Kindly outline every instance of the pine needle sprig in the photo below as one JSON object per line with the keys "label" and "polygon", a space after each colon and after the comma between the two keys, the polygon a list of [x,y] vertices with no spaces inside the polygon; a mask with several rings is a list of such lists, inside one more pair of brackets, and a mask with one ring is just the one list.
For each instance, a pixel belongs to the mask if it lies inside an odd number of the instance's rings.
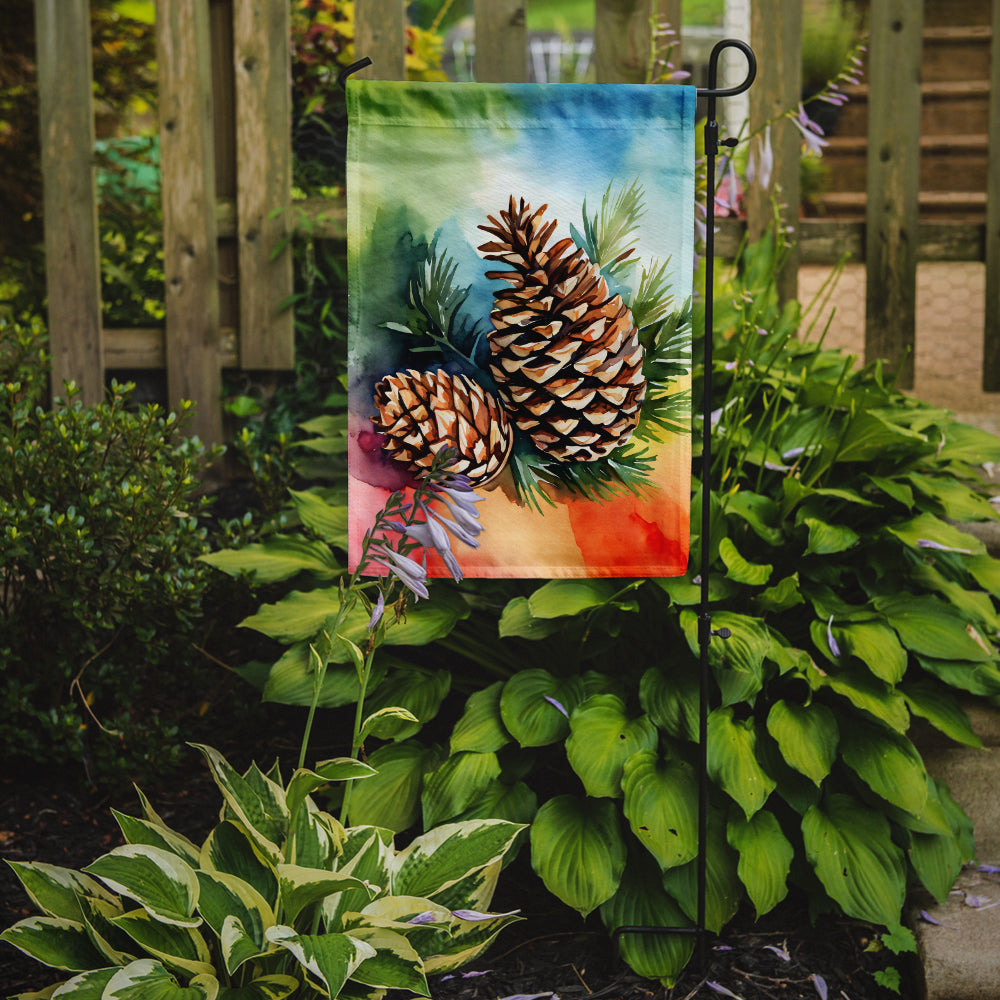
{"label": "pine needle sprig", "polygon": [[639,284],[629,303],[635,326],[641,331],[662,320],[670,311],[673,304],[673,271],[668,271],[670,257],[662,261],[652,260],[648,266],[642,265]]}
{"label": "pine needle sprig", "polygon": [[606,273],[613,274],[625,264],[632,264],[628,259],[636,250],[629,245],[633,240],[641,219],[645,212],[643,189],[636,178],[628,188],[621,186],[613,196],[612,191],[614,181],[610,183],[602,198],[600,214],[588,215],[586,198],[581,209],[584,231],[582,235],[571,225],[571,232],[578,246],[585,250],[590,260]]}
{"label": "pine needle sprig", "polygon": [[635,436],[642,441],[660,436],[658,432],[675,433],[686,433],[690,430],[691,396],[690,387],[678,392],[675,384],[677,379],[689,373],[691,364],[691,322],[690,299],[681,310],[670,314],[653,326],[651,341],[647,348],[642,371],[647,382],[647,390]]}

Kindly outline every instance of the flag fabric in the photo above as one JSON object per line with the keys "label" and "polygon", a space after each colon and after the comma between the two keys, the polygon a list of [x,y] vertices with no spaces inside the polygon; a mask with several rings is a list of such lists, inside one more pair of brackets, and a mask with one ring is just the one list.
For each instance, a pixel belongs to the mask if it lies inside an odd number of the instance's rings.
{"label": "flag fabric", "polygon": [[[406,83],[348,80],[349,456],[350,560],[356,566],[364,533],[392,491],[408,487],[444,446],[456,455],[452,468],[468,476],[480,496],[480,547],[455,550],[465,576],[544,578],[670,576],[686,573],[689,541],[691,438],[691,290],[694,255],[694,88],[677,86]],[[447,574],[432,553],[429,575]]]}

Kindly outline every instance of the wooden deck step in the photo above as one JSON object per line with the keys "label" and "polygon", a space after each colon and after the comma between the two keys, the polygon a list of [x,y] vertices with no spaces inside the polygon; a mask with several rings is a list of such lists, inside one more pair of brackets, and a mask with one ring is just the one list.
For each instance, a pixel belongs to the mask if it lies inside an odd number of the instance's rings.
{"label": "wooden deck step", "polygon": [[923,35],[923,52],[921,70],[922,80],[927,83],[976,79],[988,80],[990,72],[990,49],[992,34],[989,24],[966,26],[941,26],[925,28]]}
{"label": "wooden deck step", "polygon": [[[946,219],[950,221],[982,222],[985,216],[986,202],[986,192],[921,191],[919,195],[919,209],[921,220]],[[826,217],[863,220],[866,215],[867,197],[863,190],[862,191],[830,192],[817,196],[816,200]]]}
{"label": "wooden deck step", "polygon": [[[959,127],[964,134],[988,131],[990,85],[988,80],[941,80],[922,83],[921,135],[947,135]],[[845,89],[850,100],[842,109],[836,132],[838,136],[867,135],[869,86],[865,83]]]}

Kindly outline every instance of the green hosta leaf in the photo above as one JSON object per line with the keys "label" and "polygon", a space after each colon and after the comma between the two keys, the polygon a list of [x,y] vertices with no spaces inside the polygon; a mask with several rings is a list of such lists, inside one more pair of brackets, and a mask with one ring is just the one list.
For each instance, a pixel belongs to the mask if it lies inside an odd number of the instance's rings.
{"label": "green hosta leaf", "polygon": [[463,820],[496,818],[515,823],[527,825],[532,822],[538,807],[536,794],[523,782],[519,781],[509,785],[502,780],[497,780],[490,783],[472,803],[457,819]]}
{"label": "green hosta leaf", "polygon": [[981,428],[955,421],[949,421],[943,436],[944,439],[936,456],[941,462],[958,461],[977,466],[985,462],[1000,462],[1000,446],[996,435]]}
{"label": "green hosta leaf", "polygon": [[922,435],[893,423],[870,410],[863,410],[854,417],[840,444],[836,457],[837,462],[863,462],[878,458],[889,449],[924,444],[927,439]]}
{"label": "green hosta leaf", "polygon": [[768,731],[778,744],[783,758],[792,767],[809,778],[818,786],[830,772],[836,757],[839,733],[834,713],[826,706],[816,702],[804,706],[778,699],[773,705],[768,715],[767,724]]}
{"label": "green hosta leaf", "polygon": [[517,637],[533,640],[543,639],[561,630],[565,624],[557,620],[537,618],[532,615],[527,597],[515,597],[508,602],[504,608],[499,621],[499,633],[500,638]]}
{"label": "green hosta leaf", "polygon": [[[683,927],[692,925],[675,901],[662,888],[655,866],[640,857],[630,858],[616,893],[600,907],[600,914],[606,928],[612,933],[619,927],[649,926],[656,927]],[[638,975],[657,980],[669,987],[674,985],[678,976],[690,960],[694,947],[694,935],[669,934],[625,933],[619,939],[620,955]]]}
{"label": "green hosta leaf", "polygon": [[108,982],[102,995],[102,1000],[216,1000],[219,994],[219,983],[211,974],[201,974],[192,979],[187,987],[180,986],[174,976],[157,961],[148,959],[140,959],[117,971]]}
{"label": "green hosta leaf", "polygon": [[912,589],[925,589],[937,593],[960,613],[990,634],[996,635],[1000,630],[1000,618],[991,595],[982,591],[969,589],[966,585],[957,583],[947,578],[933,566],[925,562],[913,568],[911,579],[917,586]]}
{"label": "green hosta leaf", "polygon": [[433,899],[451,886],[477,871],[500,861],[513,844],[521,826],[500,820],[477,820],[443,825],[418,836],[402,851],[396,855],[392,877],[392,893],[419,896]]}
{"label": "green hosta leaf", "polygon": [[570,722],[571,733],[566,742],[566,753],[569,764],[581,780],[588,795],[596,797],[620,798],[623,766],[628,758],[638,750],[654,750],[658,741],[657,728],[647,715],[631,720],[626,715],[624,702],[615,695],[592,695],[573,711]]}
{"label": "green hosta leaf", "polygon": [[372,946],[375,950],[375,955],[363,961],[351,975],[352,980],[369,986],[390,989],[403,989],[422,996],[430,996],[421,957],[403,935],[385,928],[360,926],[351,930],[351,936]]}
{"label": "green hosta leaf", "polygon": [[773,570],[773,564],[756,564],[748,562],[739,552],[735,544],[729,537],[723,537],[719,543],[719,555],[727,569],[727,576],[735,582],[751,586],[762,586],[767,583]]}
{"label": "green hosta leaf", "polygon": [[71,971],[81,971],[105,965],[105,960],[92,944],[85,927],[82,923],[64,918],[40,916],[33,916],[20,921],[0,933],[0,940],[7,942],[43,964],[59,969]]}
{"label": "green hosta leaf", "polygon": [[1000,669],[992,663],[986,662],[975,663],[966,660],[958,661],[943,660],[917,655],[917,661],[924,670],[949,686],[963,690],[975,695],[988,696],[1000,695]]}
{"label": "green hosta leaf", "polygon": [[418,721],[394,720],[386,719],[381,723],[379,735],[382,739],[392,738],[398,741],[409,738],[418,732],[422,725],[435,717],[444,698],[450,689],[452,675],[447,671],[416,668],[394,670],[372,693],[366,702],[366,707],[372,712],[388,708],[401,708],[407,710]]}
{"label": "green hosta leaf", "polygon": [[698,851],[697,782],[690,766],[678,760],[660,760],[653,750],[636,752],[625,763],[622,784],[624,795],[623,811],[635,836],[656,860],[662,870],[686,863],[696,856]]}
{"label": "green hosta leaf", "polygon": [[[224,948],[227,970],[232,975],[243,961],[260,953],[265,950],[264,930],[275,923],[275,917],[270,905],[251,885],[233,876],[217,872],[198,871],[198,877],[200,886],[199,911],[216,935],[225,943],[224,926],[228,920],[238,921],[240,933],[235,936],[240,940],[249,939],[252,949],[251,954],[235,955],[232,947]],[[228,935],[231,939],[235,932],[231,929]]]}
{"label": "green hosta leaf", "polygon": [[958,837],[952,833],[943,834],[914,832],[910,834],[909,859],[921,882],[939,903],[945,903],[965,860]]}
{"label": "green hosta leaf", "polygon": [[779,507],[772,498],[745,490],[740,490],[725,499],[726,515],[734,515],[747,523],[757,535],[770,546],[777,547],[781,545],[784,539]]}
{"label": "green hosta leaf", "polygon": [[799,576],[797,572],[783,578],[775,585],[766,589],[755,597],[756,606],[763,612],[771,612],[775,613],[784,611],[803,603],[805,600],[800,591]]}
{"label": "green hosta leaf", "polygon": [[901,694],[883,682],[872,676],[867,669],[856,669],[852,667],[842,667],[830,674],[824,674],[813,666],[806,672],[807,680],[814,689],[825,687],[848,700],[852,704],[884,722],[898,732],[905,732],[909,724],[909,714]]}
{"label": "green hosta leaf", "polygon": [[584,579],[580,580],[553,580],[544,584],[528,598],[529,610],[534,618],[547,619],[574,615],[604,605],[614,596],[618,588],[611,581],[596,579]]}
{"label": "green hosta leaf", "polygon": [[[722,815],[713,811],[708,818],[706,853],[706,889],[705,926],[714,933],[719,933],[724,925],[732,918],[744,896],[744,890],[737,873],[737,855],[727,844],[725,823]],[[684,865],[667,870],[662,877],[664,888],[679,904],[686,915],[692,920],[697,920],[698,900],[698,861],[694,860]]]}
{"label": "green hosta leaf", "polygon": [[855,718],[851,720],[849,737],[841,741],[840,752],[847,765],[877,794],[906,812],[918,814],[922,811],[927,798],[927,775],[920,756],[909,739],[900,734]]}
{"label": "green hosta leaf", "polygon": [[200,849],[186,837],[158,823],[129,816],[112,809],[113,814],[127,842],[131,844],[143,844],[155,847],[171,852],[192,866],[197,866]]}
{"label": "green hosta leaf", "polygon": [[758,919],[781,901],[788,894],[787,880],[795,850],[784,834],[775,816],[769,811],[761,810],[748,820],[738,816],[729,822],[727,829],[727,841],[739,854],[737,872],[755,908]]}
{"label": "green hosta leaf", "polygon": [[[373,890],[380,891],[387,890],[390,882],[391,857],[393,851],[391,831],[368,826],[364,827],[358,826],[348,830],[341,857],[337,866],[342,875],[350,875],[368,884]],[[343,921],[344,914],[362,911],[371,903],[371,892],[367,889],[349,889],[325,898],[322,903],[322,912],[326,930],[346,930]]]}
{"label": "green hosta leaf", "polygon": [[436,770],[426,776],[421,798],[425,828],[429,828],[456,817],[471,805],[500,774],[501,769],[495,753],[462,752],[451,756]]}
{"label": "green hosta leaf", "polygon": [[892,841],[889,823],[882,814],[843,794],[832,794],[822,803],[810,808],[803,819],[802,828],[807,858],[827,892],[841,907],[848,916],[888,926],[899,923],[905,892],[905,868],[902,852]]}
{"label": "green hosta leaf", "polygon": [[915,486],[919,492],[940,506],[943,516],[953,521],[993,520],[996,513],[987,499],[966,485],[949,476],[927,476],[912,472],[907,475],[907,480]]}
{"label": "green hosta leaf", "polygon": [[225,873],[236,877],[249,884],[273,907],[277,905],[277,876],[271,863],[255,844],[243,825],[229,821],[223,821],[211,832],[202,847],[199,867],[205,871]]}
{"label": "green hosta leaf", "polygon": [[[653,578],[651,582],[661,589],[669,596],[672,603],[682,608],[700,604],[701,598],[701,585],[692,581],[689,577],[670,577],[668,578]],[[731,596],[739,590],[738,584],[719,574],[712,574],[708,580],[709,600],[713,602],[722,601]]]}
{"label": "green hosta leaf", "polygon": [[569,716],[584,696],[582,681],[577,676],[561,680],[543,669],[529,669],[517,673],[505,683],[500,700],[501,715],[504,726],[522,746],[544,746],[563,739],[569,731]]}
{"label": "green hosta leaf", "polygon": [[[309,642],[299,642],[290,646],[270,668],[263,685],[262,700],[281,704],[309,706],[314,700],[316,676],[311,659]],[[331,663],[324,673],[316,707],[333,708],[356,702],[359,694],[359,684],[356,671],[353,666],[341,666]],[[385,657],[379,657],[373,665],[369,686],[377,686],[385,676],[386,668]],[[333,656],[346,655],[344,643],[335,643]]]}
{"label": "green hosta leaf", "polygon": [[888,526],[886,530],[910,547],[916,549],[925,548],[921,543],[931,542],[935,545],[974,555],[985,555],[985,546],[983,542],[971,535],[953,526],[929,513],[923,513],[907,521]]}
{"label": "green hosta leaf", "polygon": [[756,752],[757,737],[753,718],[740,721],[733,719],[733,708],[713,709],[708,718],[708,772],[711,779],[741,807],[748,818],[761,808],[776,784],[758,763]]}
{"label": "green hosta leaf", "polygon": [[839,553],[847,550],[857,543],[860,536],[850,526],[830,524],[816,518],[807,517],[802,520],[808,529],[808,541],[805,555],[829,555]]}
{"label": "green hosta leaf", "polygon": [[643,675],[640,682],[639,695],[640,705],[657,726],[676,739],[692,741],[697,741],[699,729],[699,679],[693,665],[685,661],[674,661],[669,672],[659,667],[651,667]]}
{"label": "green hosta leaf", "polygon": [[299,491],[290,489],[289,493],[295,510],[303,524],[326,542],[346,551],[348,544],[347,538],[348,524],[348,508],[346,503],[331,504],[319,493],[313,490]]}
{"label": "green hosta leaf", "polygon": [[350,889],[366,889],[362,881],[352,876],[338,872],[321,870],[280,863],[277,867],[281,897],[283,918],[294,921],[304,908],[329,896]]}
{"label": "green hosta leaf", "polygon": [[98,877],[113,891],[136,901],[154,918],[165,923],[185,927],[195,927],[202,921],[195,913],[199,892],[198,880],[191,866],[171,852],[142,844],[128,844],[114,849],[88,866],[85,871]]}
{"label": "green hosta leaf", "polygon": [[48,864],[36,862],[7,861],[35,906],[48,916],[65,918],[76,922],[84,918],[78,897],[89,896],[113,903],[116,899],[97,880],[74,870]]}
{"label": "green hosta leaf", "polygon": [[964,565],[979,585],[995,597],[1000,597],[1000,560],[988,555],[980,555],[964,560]]}
{"label": "green hosta leaf", "polygon": [[400,832],[412,826],[420,816],[420,797],[425,773],[437,765],[439,758],[437,751],[423,746],[414,740],[382,746],[368,757],[377,774],[352,788],[350,803],[350,818],[352,825],[370,825]]}
{"label": "green hosta leaf", "polygon": [[859,622],[833,626],[833,633],[842,651],[856,657],[866,664],[873,675],[891,685],[897,684],[906,672],[907,654],[893,630],[877,622]]}
{"label": "green hosta leaf", "polygon": [[278,925],[268,929],[267,936],[270,942],[289,951],[314,980],[321,984],[331,996],[338,996],[343,986],[363,961],[375,957],[375,949],[367,943],[343,933],[334,933],[318,935],[299,935],[289,926]]}
{"label": "green hosta leaf", "polygon": [[278,974],[273,974],[260,977],[245,985],[237,987],[222,988],[217,1000],[284,1000],[292,995],[300,984],[299,980],[290,976]]}
{"label": "green hosta leaf", "polygon": [[224,917],[219,934],[221,952],[227,970],[231,975],[247,962],[260,957],[270,951],[275,950],[273,945],[268,944],[264,946],[255,939],[255,933],[248,929],[241,920],[234,915]]}
{"label": "green hosta leaf", "polygon": [[198,557],[203,561],[232,576],[248,575],[255,584],[263,585],[289,579],[304,571],[321,580],[332,579],[344,571],[325,542],[313,541],[297,536],[272,535],[263,543],[252,543],[237,549],[221,550]]}
{"label": "green hosta leaf", "polygon": [[976,748],[983,746],[982,741],[973,729],[969,718],[951,691],[930,680],[916,680],[904,683],[900,689],[911,712],[925,719],[950,738],[963,745]]}
{"label": "green hosta leaf", "polygon": [[963,616],[936,598],[929,596],[885,595],[874,598],[875,607],[884,614],[889,623],[897,632],[904,646],[921,655],[944,660],[965,660],[981,662],[997,658],[995,651],[977,630]]}
{"label": "green hosta leaf", "polygon": [[148,953],[161,961],[171,969],[178,969],[189,975],[209,975],[213,973],[210,953],[203,937],[199,932],[191,928],[162,923],[148,914],[145,910],[138,909],[112,918],[112,923],[123,931]]}
{"label": "green hosta leaf", "polygon": [[912,509],[914,503],[913,490],[903,482],[889,478],[870,475],[864,477],[876,487],[900,504],[908,509]]}
{"label": "green hosta leaf", "polygon": [[105,958],[105,964],[123,966],[137,957],[134,942],[113,923],[113,919],[125,912],[119,900],[111,904],[102,898],[83,896],[80,900],[84,923],[92,942]]}
{"label": "green hosta leaf", "polygon": [[546,801],[538,811],[530,832],[532,865],[550,892],[585,916],[612,896],[617,891],[625,866],[627,849],[620,833],[616,804],[606,799],[581,799],[568,795],[560,795]]}
{"label": "green hosta leaf", "polygon": [[[723,695],[723,704],[728,705],[752,700],[763,684],[763,665],[771,646],[770,634],[761,620],[744,615],[728,612],[714,612],[711,623],[714,631],[726,628],[730,630],[730,637],[713,636],[708,649],[708,658]],[[697,614],[686,610],[681,613],[680,620],[693,655],[700,656]]]}
{"label": "green hosta leaf", "polygon": [[500,709],[500,697],[503,686],[503,681],[498,681],[476,692],[468,698],[463,714],[454,727],[451,738],[450,747],[452,754],[461,751],[494,752],[509,743],[511,738],[503,724]]}

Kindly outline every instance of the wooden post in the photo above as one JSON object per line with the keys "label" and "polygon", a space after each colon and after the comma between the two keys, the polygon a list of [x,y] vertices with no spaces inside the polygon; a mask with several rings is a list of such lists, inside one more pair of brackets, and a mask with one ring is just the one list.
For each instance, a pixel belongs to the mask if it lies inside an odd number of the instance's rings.
{"label": "wooden post", "polygon": [[[290,7],[287,0],[244,0],[233,5],[233,61],[236,83],[237,223],[240,293],[239,346],[242,369],[293,369],[295,361],[293,313],[283,304],[294,291],[288,208],[291,201],[292,154],[291,149]],[[284,248],[275,256],[275,249],[284,242]]]}
{"label": "wooden post", "polygon": [[[675,33],[666,40],[675,42],[669,57],[675,71],[679,71],[683,69],[682,30],[682,0],[652,0],[650,14],[657,25],[666,24]],[[661,50],[665,50],[666,46],[660,46]]]}
{"label": "wooden post", "polygon": [[402,80],[406,79],[405,58],[405,0],[363,0],[355,5],[355,57],[359,59],[366,56],[372,59],[373,65],[355,74],[360,78],[387,80]]}
{"label": "wooden post", "polygon": [[651,39],[650,21],[652,0],[595,0],[595,47],[594,56],[597,83],[628,83],[637,84],[646,82],[650,61]]}
{"label": "wooden post", "polygon": [[476,82],[523,82],[527,80],[527,38],[524,0],[475,0],[474,7],[475,33],[475,57],[474,70]]}
{"label": "wooden post", "polygon": [[983,365],[983,390],[989,392],[1000,392],[1000,0],[994,0],[992,12],[991,71],[989,121],[986,234],[985,249],[986,271],[985,314]]}
{"label": "wooden post", "polygon": [[75,381],[80,388],[80,399],[87,406],[102,400],[104,391],[96,182],[93,156],[94,144],[91,43],[89,0],[35,0],[41,151],[44,191],[44,222],[50,352],[52,356],[51,384],[53,395],[63,395],[63,381]]}
{"label": "wooden post", "polygon": [[[767,188],[762,187],[758,176],[746,196],[749,239],[760,239],[775,220],[775,204],[778,205],[778,225],[791,231],[792,244],[777,279],[779,298],[783,301],[795,299],[798,293],[798,270],[800,261],[799,228],[801,134],[792,122],[779,116],[798,106],[801,98],[801,60],[802,8],[800,0],[759,0],[751,6],[751,39],[759,69],[754,86],[749,90],[750,132],[754,133],[772,119],[771,134],[774,166]],[[734,134],[740,123],[734,122],[727,131]],[[722,107],[720,117],[726,112]]]}
{"label": "wooden post", "polygon": [[157,6],[156,32],[159,81],[162,192],[164,223],[164,265],[166,280],[166,357],[169,402],[190,399],[198,405],[190,429],[206,443],[219,443],[223,439],[220,378],[218,266],[208,0],[160,0]]}
{"label": "wooden post", "polygon": [[885,359],[893,369],[900,368],[900,388],[912,388],[915,368],[916,275],[919,212],[918,199],[919,178],[921,90],[920,86],[923,4],[907,0],[871,0],[870,19],[868,152],[867,157],[866,268],[867,272],[865,360]]}

